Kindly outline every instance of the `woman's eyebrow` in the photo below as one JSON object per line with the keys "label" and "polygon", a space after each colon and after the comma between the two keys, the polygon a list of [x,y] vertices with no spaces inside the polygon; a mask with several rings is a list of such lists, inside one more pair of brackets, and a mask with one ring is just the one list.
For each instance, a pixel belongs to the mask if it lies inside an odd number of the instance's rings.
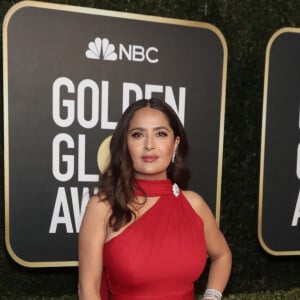
{"label": "woman's eyebrow", "polygon": [[[169,131],[169,128],[165,126],[158,126],[151,129],[154,131],[163,130]],[[131,132],[137,130],[141,131],[145,131],[146,129],[147,128],[139,127],[135,127],[128,130],[130,131],[127,132]]]}
{"label": "woman's eyebrow", "polygon": [[154,131],[163,130],[169,131],[169,128],[164,126],[161,126],[153,128]]}
{"label": "woman's eyebrow", "polygon": [[131,132],[137,130],[141,131],[145,131],[145,128],[139,127],[135,127],[128,130],[130,131],[127,132]]}

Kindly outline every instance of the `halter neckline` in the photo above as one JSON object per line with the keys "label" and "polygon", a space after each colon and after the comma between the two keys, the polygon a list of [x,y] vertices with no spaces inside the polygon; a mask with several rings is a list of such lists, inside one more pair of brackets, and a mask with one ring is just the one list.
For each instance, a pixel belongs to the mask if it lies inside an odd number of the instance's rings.
{"label": "halter neckline", "polygon": [[135,186],[135,192],[137,196],[141,196],[154,197],[163,195],[174,194],[176,197],[176,192],[174,192],[174,186],[176,190],[177,188],[179,194],[179,189],[177,185],[172,183],[170,179],[156,180],[152,180],[136,179]]}

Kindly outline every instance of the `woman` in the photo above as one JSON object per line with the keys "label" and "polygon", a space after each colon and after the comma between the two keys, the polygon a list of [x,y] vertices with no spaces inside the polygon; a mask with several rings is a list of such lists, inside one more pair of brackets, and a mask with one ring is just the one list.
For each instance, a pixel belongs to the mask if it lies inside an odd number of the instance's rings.
{"label": "woman", "polygon": [[231,268],[231,253],[225,240],[217,225],[209,208],[201,196],[194,192],[185,190],[190,175],[184,163],[188,148],[185,131],[176,114],[169,105],[156,99],[136,101],[123,114],[114,133],[110,144],[111,162],[101,177],[99,193],[89,201],[81,227],[79,238],[79,300],[108,299],[108,293],[111,300],[176,300],[194,300],[193,282],[201,275],[208,255],[211,261],[207,286],[204,299],[220,299],[228,280]]}

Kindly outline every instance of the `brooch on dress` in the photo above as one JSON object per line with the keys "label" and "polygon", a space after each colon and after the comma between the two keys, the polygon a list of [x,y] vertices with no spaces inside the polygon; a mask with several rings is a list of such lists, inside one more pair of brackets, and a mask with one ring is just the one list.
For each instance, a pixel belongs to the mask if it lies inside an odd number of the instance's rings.
{"label": "brooch on dress", "polygon": [[175,182],[172,187],[172,190],[175,197],[178,197],[180,193],[180,190],[177,184]]}

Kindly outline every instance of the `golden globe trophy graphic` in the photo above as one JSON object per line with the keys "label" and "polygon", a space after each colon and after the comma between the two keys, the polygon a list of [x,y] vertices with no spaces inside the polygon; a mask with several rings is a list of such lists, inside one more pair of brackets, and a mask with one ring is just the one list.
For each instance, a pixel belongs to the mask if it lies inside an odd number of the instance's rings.
{"label": "golden globe trophy graphic", "polygon": [[99,147],[97,154],[97,161],[98,167],[101,173],[103,173],[106,169],[108,166],[110,162],[110,151],[109,149],[110,143],[112,136],[108,136],[101,144]]}

